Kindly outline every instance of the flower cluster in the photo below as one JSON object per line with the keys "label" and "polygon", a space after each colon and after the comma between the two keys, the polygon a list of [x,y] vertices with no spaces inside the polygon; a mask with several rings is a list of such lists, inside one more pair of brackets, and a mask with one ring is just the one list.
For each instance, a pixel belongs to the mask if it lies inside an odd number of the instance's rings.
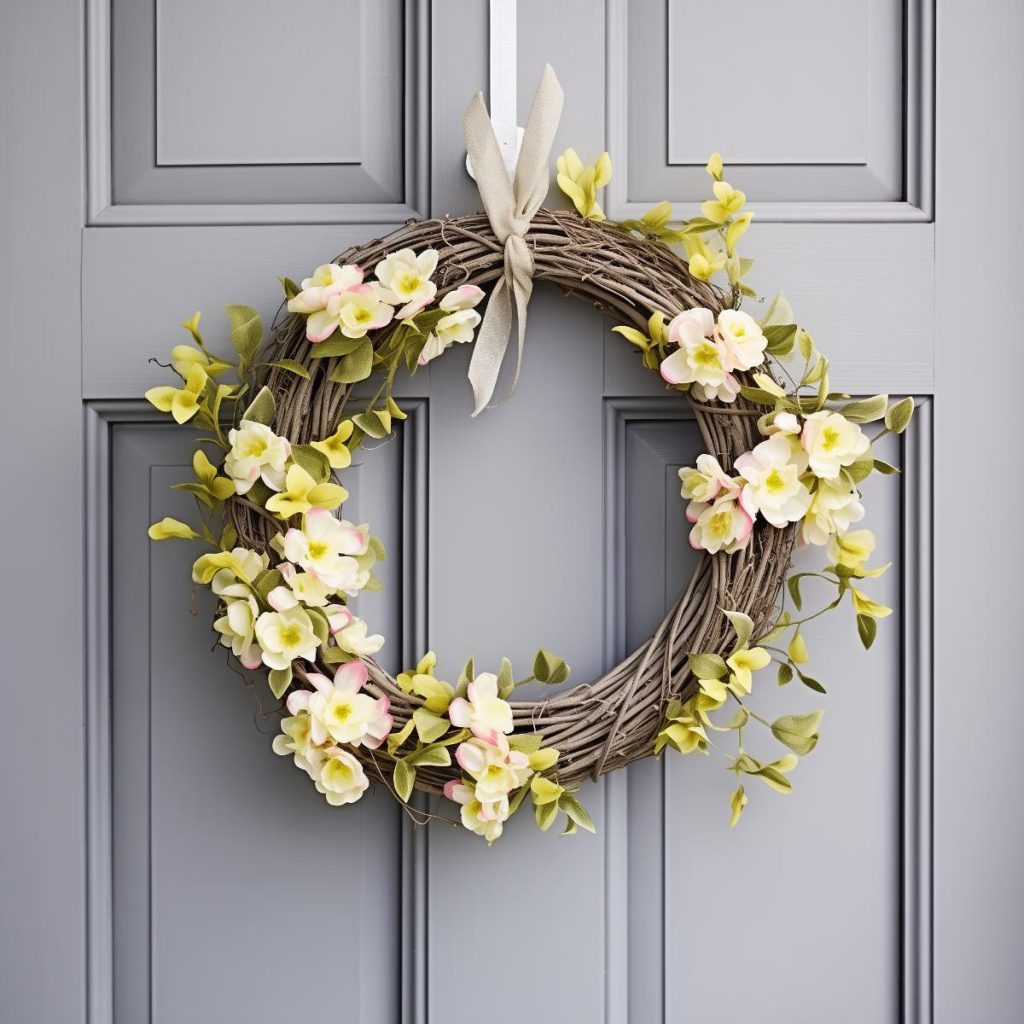
{"label": "flower cluster", "polygon": [[[573,823],[568,807],[580,806],[572,795],[547,775],[558,759],[558,750],[542,747],[542,737],[536,733],[514,733],[513,709],[507,699],[516,686],[528,681],[559,682],[569,674],[563,662],[542,650],[535,661],[533,676],[516,684],[509,661],[504,658],[500,672],[473,674],[472,662],[467,665],[455,686],[435,676],[436,657],[429,651],[416,667],[397,676],[400,688],[424,701],[407,725],[389,738],[389,753],[396,757],[394,780],[396,792],[406,800],[415,779],[416,767],[451,764],[448,748],[455,746],[455,761],[462,775],[445,782],[444,795],[459,805],[462,825],[491,843],[501,835],[504,825],[530,791],[536,807],[549,807],[537,821],[545,830],[561,808]],[[417,742],[409,753],[402,755],[401,750],[414,733]],[[580,807],[583,827],[591,827],[589,819]]]}
{"label": "flower cluster", "polygon": [[241,547],[200,556],[193,566],[193,581],[211,587],[224,610],[213,624],[222,641],[248,670],[262,665],[271,671],[271,685],[278,696],[291,684],[294,661],[316,662],[318,658],[337,663],[377,654],[385,640],[378,634],[368,635],[367,624],[352,613],[345,603],[375,581],[371,571],[382,549],[366,527],[339,520],[322,508],[313,508],[301,516],[301,522],[271,539],[270,546],[282,559],[271,568],[269,555]]}
{"label": "flower cluster", "polygon": [[[367,281],[362,268],[354,264],[319,266],[287,300],[288,311],[306,316],[306,337],[313,344],[323,343],[336,332],[348,339],[362,339],[370,332],[386,327],[394,320],[411,323],[434,303],[438,288],[432,278],[437,267],[438,252],[429,248],[418,254],[407,248],[388,255],[375,266],[373,280]],[[442,296],[433,316],[428,318],[425,336],[418,357],[419,366],[425,364],[438,356],[452,344],[470,342],[481,318],[475,308],[483,298],[484,292],[475,285],[462,285]]]}
{"label": "flower cluster", "polygon": [[369,785],[362,765],[350,748],[376,749],[384,743],[393,726],[387,697],[374,698],[362,691],[368,677],[366,665],[359,659],[341,665],[332,680],[319,673],[308,673],[305,678],[313,690],[300,689],[292,692],[286,702],[289,715],[281,722],[281,733],[273,740],[273,749],[277,754],[293,756],[295,765],[307,773],[317,789],[333,807],[357,801]]}
{"label": "flower cluster", "polygon": [[861,428],[838,412],[823,410],[802,417],[790,412],[780,412],[764,419],[761,428],[768,438],[735,460],[735,475],[728,474],[713,455],[700,455],[695,466],[679,470],[683,497],[690,500],[685,514],[691,523],[690,544],[698,550],[732,553],[748,545],[757,516],[778,529],[799,522],[800,537],[805,544],[824,545],[835,535],[842,535],[865,515],[851,467],[867,457],[871,443]]}
{"label": "flower cluster", "polygon": [[767,340],[758,323],[748,314],[740,310],[727,309],[718,314],[717,322],[711,310],[699,307],[679,313],[667,326],[668,344],[676,346],[675,350],[660,362],[660,374],[666,382],[689,390],[700,401],[717,400],[728,403],[734,402],[741,390],[736,371],[749,371],[763,363]]}

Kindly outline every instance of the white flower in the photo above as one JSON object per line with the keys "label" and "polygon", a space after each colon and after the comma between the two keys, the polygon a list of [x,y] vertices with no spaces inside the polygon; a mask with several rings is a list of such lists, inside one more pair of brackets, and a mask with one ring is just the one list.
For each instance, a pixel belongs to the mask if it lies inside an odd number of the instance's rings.
{"label": "white flower", "polygon": [[375,268],[376,277],[385,290],[384,294],[388,301],[396,305],[404,303],[398,314],[399,319],[406,319],[425,307],[435,296],[438,287],[430,279],[437,265],[438,255],[436,250],[428,248],[418,255],[412,249],[406,248],[385,257]]}
{"label": "white flower", "polygon": [[705,400],[717,397],[726,402],[732,401],[739,392],[739,385],[728,371],[726,354],[717,340],[703,336],[696,321],[692,319],[685,321],[677,327],[679,316],[670,325],[669,334],[670,340],[677,341],[679,348],[660,363],[660,372],[663,379],[670,384],[687,384],[700,385],[694,390],[700,399]]}
{"label": "white flower", "polygon": [[741,370],[749,370],[763,363],[767,340],[757,322],[748,314],[740,310],[725,309],[718,316],[718,334],[727,358],[727,367],[730,371]]}
{"label": "white flower", "polygon": [[389,712],[389,700],[384,697],[377,699],[360,691],[367,680],[366,664],[359,660],[353,660],[339,667],[333,681],[318,673],[309,673],[307,679],[315,687],[315,691],[301,690],[294,691],[288,696],[287,707],[292,715],[308,710],[311,721],[311,736],[314,743],[321,744],[330,741],[376,748],[380,746],[391,731],[393,719]]}
{"label": "white flower", "polygon": [[481,319],[480,315],[474,308],[483,298],[484,292],[478,287],[471,285],[463,285],[444,296],[439,305],[441,309],[451,311],[440,319],[427,339],[419,357],[419,364],[424,365],[441,354],[453,343],[466,343],[472,341],[474,332]]}
{"label": "white flower", "polygon": [[446,294],[439,303],[439,308],[450,312],[468,310],[477,306],[482,300],[485,294],[482,289],[474,285],[461,285]]}
{"label": "white flower", "polygon": [[298,573],[291,562],[282,562],[277,567],[285,580],[285,584],[272,589],[267,596],[267,601],[275,610],[280,611],[297,606],[300,602],[310,607],[325,607],[332,592],[330,588],[319,579],[308,572]]}
{"label": "white flower", "polygon": [[339,806],[357,801],[367,789],[369,784],[361,764],[352,754],[337,747],[329,747],[323,753],[323,759],[319,767],[319,776],[316,782],[316,789],[325,796],[329,805]]}
{"label": "white flower", "polygon": [[708,402],[716,399],[724,403],[733,403],[740,392],[740,383],[734,375],[727,373],[721,384],[715,386],[707,384],[695,383],[691,386],[691,394],[700,401]]}
{"label": "white flower", "polygon": [[834,535],[846,533],[852,523],[860,521],[866,515],[857,490],[838,481],[820,481],[815,491],[801,528],[803,542],[818,545],[825,545]]}
{"label": "white flower", "polygon": [[367,623],[361,619],[350,615],[350,621],[334,632],[335,639],[339,647],[343,650],[358,657],[370,656],[377,653],[384,645],[384,637],[379,634],[367,635]]}
{"label": "white flower", "polygon": [[318,779],[320,766],[323,759],[323,753],[312,740],[311,729],[311,717],[305,710],[293,716],[284,718],[281,723],[281,734],[275,737],[272,743],[272,747],[275,753],[283,756],[293,754],[295,766],[307,772],[314,781]]}
{"label": "white flower", "polygon": [[355,339],[362,338],[370,331],[386,326],[394,318],[394,308],[386,301],[386,297],[378,285],[372,284],[359,284],[344,290],[336,286],[324,290],[325,308],[312,313],[308,317],[306,335],[310,342],[319,343],[325,340],[338,328],[343,336]]}
{"label": "white flower", "polygon": [[369,538],[366,531],[345,520],[338,520],[326,509],[312,508],[303,514],[302,529],[290,528],[281,540],[275,538],[274,547],[289,561],[295,563],[334,591],[347,590],[359,576],[361,567],[355,556],[364,555],[368,549]]}
{"label": "white flower", "polygon": [[489,845],[502,835],[503,823],[509,817],[509,804],[507,798],[492,802],[484,803],[479,800],[473,787],[465,782],[450,780],[444,787],[445,797],[461,805],[461,820],[465,828],[485,838]]}
{"label": "white flower", "polygon": [[681,493],[683,497],[700,502],[708,502],[714,500],[723,490],[735,496],[739,489],[737,483],[728,475],[714,456],[702,453],[696,460],[696,468],[686,467],[679,470],[679,477],[682,484]]}
{"label": "white flower", "polygon": [[253,670],[261,665],[261,651],[254,638],[255,623],[259,612],[257,601],[245,584],[238,582],[231,570],[223,569],[217,572],[212,582],[212,588],[225,602],[225,614],[214,621],[214,628],[221,636],[219,642],[230,649],[246,669]]}
{"label": "white flower", "polygon": [[770,415],[765,421],[760,431],[767,437],[780,433],[788,435],[796,435],[800,433],[802,428],[798,417],[790,412],[780,412]]}
{"label": "white flower", "polygon": [[735,497],[723,496],[712,504],[691,502],[686,511],[687,520],[694,524],[689,536],[689,542],[693,548],[714,553],[721,551],[730,554],[745,546],[751,536],[753,525],[753,517]]}
{"label": "white flower", "polygon": [[325,308],[330,294],[350,289],[362,283],[363,279],[363,271],[358,266],[350,264],[342,266],[327,264],[317,268],[311,277],[304,279],[301,284],[301,291],[286,303],[288,312],[310,314]]}
{"label": "white flower", "polygon": [[492,673],[481,673],[467,687],[467,699],[460,697],[451,702],[448,711],[450,721],[458,728],[469,728],[475,736],[491,744],[497,743],[499,734],[512,733],[513,722],[511,705],[498,696],[498,678]]}
{"label": "white flower", "polygon": [[839,413],[822,410],[806,417],[800,442],[807,453],[810,469],[818,478],[833,479],[839,475],[841,469],[852,464],[867,453],[871,443],[857,424],[852,423]]}
{"label": "white flower", "polygon": [[[229,599],[248,598],[251,594],[251,589],[236,576],[235,572],[228,568],[218,569],[213,577],[210,585],[214,594],[225,599],[225,603]],[[237,549],[245,552],[244,560],[247,564],[238,568],[255,570],[251,575],[247,574],[251,581],[264,568],[257,552],[246,549]]]}
{"label": "white flower", "polygon": [[475,793],[478,800],[485,804],[501,800],[526,783],[532,774],[528,755],[520,751],[510,750],[506,737],[499,735],[497,745],[478,738],[471,739],[459,744],[455,756],[460,767],[475,780]]}
{"label": "white flower", "polygon": [[286,438],[276,435],[269,426],[249,420],[241,420],[239,427],[229,430],[228,439],[231,446],[224,461],[224,473],[234,481],[236,493],[245,495],[257,480],[262,478],[263,482],[274,491],[279,491],[284,487],[286,475],[285,470],[286,463],[291,455],[291,445]]}
{"label": "white flower", "polygon": [[297,607],[278,612],[263,612],[256,621],[255,628],[256,637],[262,649],[262,662],[272,669],[286,669],[296,658],[311,661],[315,658],[318,645],[318,640],[308,615],[302,608]]}
{"label": "white flower", "polygon": [[351,622],[353,621],[354,617],[351,611],[343,605],[333,603],[324,608],[324,612],[328,620],[330,630],[333,635],[337,633]]}
{"label": "white flower", "polygon": [[711,310],[703,307],[696,307],[679,313],[668,325],[668,336],[670,341],[678,345],[683,334],[695,331],[701,337],[708,337],[713,334],[715,325],[714,315]]}
{"label": "white flower", "polygon": [[753,512],[758,512],[775,527],[782,527],[803,517],[811,501],[810,491],[801,479],[803,457],[798,446],[786,434],[776,434],[735,460],[736,470],[746,482],[742,492],[744,505]]}

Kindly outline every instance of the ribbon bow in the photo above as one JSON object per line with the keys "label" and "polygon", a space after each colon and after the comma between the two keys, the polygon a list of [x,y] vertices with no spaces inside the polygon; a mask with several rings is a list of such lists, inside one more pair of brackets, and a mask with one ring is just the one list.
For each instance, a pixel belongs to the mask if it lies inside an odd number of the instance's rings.
{"label": "ribbon bow", "polygon": [[490,403],[511,334],[513,297],[518,325],[518,346],[516,370],[510,396],[517,386],[523,355],[528,303],[532,293],[534,260],[525,240],[532,218],[542,204],[549,188],[549,158],[563,105],[564,94],[552,67],[546,65],[536,92],[525,130],[513,183],[509,177],[482,95],[478,92],[464,113],[462,122],[466,148],[488,219],[498,240],[504,244],[504,273],[492,291],[473,351],[468,374],[474,394],[474,417]]}

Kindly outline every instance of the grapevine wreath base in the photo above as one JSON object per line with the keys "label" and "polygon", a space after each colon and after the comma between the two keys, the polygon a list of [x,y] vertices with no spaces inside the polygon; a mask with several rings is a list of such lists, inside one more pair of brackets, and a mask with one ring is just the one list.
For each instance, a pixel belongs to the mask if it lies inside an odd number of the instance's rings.
{"label": "grapevine wreath base", "polygon": [[[481,98],[464,115],[464,135],[486,213],[408,223],[384,238],[351,249],[298,284],[283,277],[287,310],[266,339],[255,308],[227,306],[235,362],[213,355],[199,332],[199,314],[184,324],[194,343],[173,348],[170,361],[183,386],[152,388],[146,395],[157,408],[203,431],[193,462],[196,479],[176,486],[196,496],[202,528],[167,518],[149,528],[152,539],[202,539],[214,550],[195,561],[192,578],[219,598],[214,630],[244,670],[265,672],[270,689],[287,707],[273,750],[293,758],[331,805],[352,803],[376,780],[386,786],[416,820],[449,819],[450,804],[410,807],[414,790],[457,803],[463,826],[493,842],[528,795],[542,831],[564,812],[567,834],[594,825],[576,794],[581,783],[671,747],[683,754],[711,752],[730,733],[737,747],[727,766],[739,782],[730,802],[733,825],[748,801],[742,780],[755,777],[782,794],[791,791],[790,772],[818,744],[821,710],[763,719],[750,703],[755,673],[775,664],[777,682],[825,691],[805,670],[808,654],[803,626],[850,599],[862,645],[870,647],[887,609],[858,588],[886,569],[866,567],[876,542],[869,530],[851,529],[865,514],[859,486],[873,472],[897,472],[872,454],[875,440],[908,427],[914,402],[879,395],[857,400],[829,389],[829,365],[780,293],[757,320],[739,306],[757,294],[744,281],[752,262],[735,252],[751,221],[744,194],[727,183],[718,154],[707,163],[713,192],[699,215],[672,227],[670,204],[660,203],[637,221],[607,221],[597,198],[612,173],[607,153],[587,167],[571,149],[558,158],[557,183],[575,210],[541,209],[550,181],[549,156],[563,100],[556,78],[547,68],[530,114],[514,179],[509,178]],[[489,403],[511,336],[522,355],[528,302],[536,280],[596,306],[670,391],[689,402],[706,447],[695,467],[679,470],[692,546],[701,552],[694,575],[651,639],[600,678],[528,704],[510,699],[522,683],[561,684],[570,675],[566,663],[542,647],[527,678],[516,681],[507,658],[496,673],[476,673],[471,659],[454,685],[438,677],[433,653],[394,678],[374,658],[384,642],[348,607],[360,591],[380,585],[372,570],[385,551],[368,529],[333,514],[349,495],[339,481],[366,438],[386,438],[405,414],[391,392],[398,371],[413,373],[457,343],[474,345],[468,371],[478,413]],[[826,550],[830,562],[817,572],[789,573],[796,542]],[[773,760],[750,753],[750,723],[762,724],[787,751]],[[818,610],[803,611],[802,583],[833,594]],[[364,380],[377,387],[368,403],[352,390]],[[871,438],[860,425],[885,421]],[[710,282],[723,273],[729,290]]]}
{"label": "grapevine wreath base", "polygon": [[[669,699],[690,697],[698,684],[688,666],[687,653],[698,651],[727,655],[735,638],[721,608],[746,612],[755,622],[755,636],[765,631],[790,564],[795,532],[760,523],[750,544],[737,554],[703,554],[691,580],[651,639],[600,678],[539,702],[511,702],[516,730],[537,731],[559,751],[558,783],[568,787],[649,756]],[[629,235],[603,221],[586,220],[574,212],[542,210],[535,215],[525,238],[535,261],[534,279],[556,284],[566,295],[583,299],[619,323],[646,329],[650,310],[663,310],[669,319],[682,310],[703,306],[717,315],[727,304],[722,291],[691,276],[685,261],[667,246]],[[438,252],[438,297],[466,283],[486,289],[504,274],[503,249],[485,215],[477,215],[409,223],[386,237],[344,252],[333,262],[373,268],[391,252],[432,248]],[[271,367],[263,382],[276,399],[275,431],[299,445],[330,435],[345,412],[349,389],[328,379],[338,360],[312,358],[304,316],[291,316],[261,356],[267,363],[294,360],[309,370],[308,380],[283,367]],[[757,444],[756,420],[761,410],[741,398],[731,405],[702,404],[687,394],[707,450],[727,465]],[[374,660],[367,658],[368,692],[388,698],[396,728],[406,723],[423,701],[406,692]],[[242,545],[264,551],[282,522],[238,501],[229,504]],[[438,794],[458,769],[422,767],[416,773],[416,788]],[[380,750],[361,753],[374,774],[390,778],[388,756]]]}

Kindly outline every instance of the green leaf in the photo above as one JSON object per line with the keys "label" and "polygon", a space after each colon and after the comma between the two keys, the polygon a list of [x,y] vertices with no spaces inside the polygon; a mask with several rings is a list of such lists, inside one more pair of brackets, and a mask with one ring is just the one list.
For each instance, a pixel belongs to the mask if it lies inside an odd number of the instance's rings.
{"label": "green leaf", "polygon": [[320,652],[320,656],[325,663],[329,665],[343,664],[349,661],[354,660],[355,656],[337,646],[327,646],[325,645]]}
{"label": "green leaf", "polygon": [[569,667],[563,659],[546,648],[540,648],[535,657],[533,667],[533,675],[538,682],[549,684],[559,684],[568,679],[571,671]]}
{"label": "green leaf", "polygon": [[342,357],[338,365],[329,373],[329,380],[336,383],[351,384],[359,382],[369,377],[372,369],[373,359],[373,346],[369,338],[363,338],[358,347],[348,354]]}
{"label": "green leaf", "polygon": [[892,405],[885,414],[885,426],[894,433],[901,434],[906,430],[913,416],[915,407],[913,398],[907,397]]}
{"label": "green leaf", "polygon": [[308,473],[313,479],[319,483],[327,482],[331,475],[331,468],[328,458],[320,451],[309,445],[292,445],[292,460]]}
{"label": "green leaf", "polygon": [[470,657],[460,673],[455,688],[456,696],[464,697],[467,691],[468,684],[474,680],[474,658]]}
{"label": "green leaf", "polygon": [[374,558],[378,561],[386,561],[386,549],[384,544],[378,537],[371,535],[367,541],[368,551],[373,554]]}
{"label": "green leaf", "polygon": [[877,623],[876,619],[870,616],[862,614],[858,614],[856,618],[858,634],[862,644],[865,649],[870,649],[877,635]]}
{"label": "green leaf", "polygon": [[423,707],[419,707],[413,713],[413,719],[418,737],[422,741],[429,744],[443,736],[451,725],[447,719]]}
{"label": "green leaf", "polygon": [[787,685],[792,680],[794,673],[790,664],[784,662],[779,664],[777,680],[779,686]]}
{"label": "green leaf", "polygon": [[276,403],[268,388],[264,385],[242,415],[241,419],[255,422],[272,427],[276,413]]}
{"label": "green leaf", "polygon": [[804,685],[818,693],[824,694],[827,692],[823,685],[815,679],[805,674],[798,669],[797,674],[800,680]]}
{"label": "green leaf", "polygon": [[650,347],[650,339],[640,331],[635,328],[628,326],[618,326],[612,328],[612,331],[619,334],[632,344],[644,351]]}
{"label": "green leaf", "polygon": [[744,788],[741,784],[733,793],[730,800],[730,809],[731,813],[730,822],[730,827],[734,827],[737,823],[747,802]]}
{"label": "green leaf", "polygon": [[310,358],[317,359],[345,356],[359,347],[367,339],[363,338],[349,338],[338,332],[320,343],[311,343],[309,353]]}
{"label": "green leaf", "polygon": [[792,784],[784,774],[771,766],[766,766],[759,771],[754,773],[773,788],[780,792],[786,793],[792,790]]}
{"label": "green leaf", "polygon": [[774,737],[799,756],[804,756],[810,753],[816,746],[819,738],[818,731],[823,714],[820,710],[810,713],[795,715],[786,715],[779,718],[770,726]]}
{"label": "green leaf", "polygon": [[509,806],[508,817],[512,817],[519,808],[529,790],[529,786],[524,785],[517,790],[509,802]]}
{"label": "green leaf", "polygon": [[874,461],[869,449],[867,457],[859,459],[844,469],[852,484],[856,484],[861,482],[868,477],[874,468]]}
{"label": "green leaf", "polygon": [[269,593],[275,588],[284,584],[284,578],[282,574],[277,568],[262,571],[253,581],[253,587],[264,603],[267,603]]}
{"label": "green leaf", "polygon": [[286,299],[289,300],[295,297],[301,290],[298,284],[288,277],[279,275],[278,279],[282,286]]}
{"label": "green leaf", "polygon": [[797,331],[796,341],[798,349],[805,362],[810,360],[815,350],[813,340],[809,332],[801,328]]}
{"label": "green leaf", "polygon": [[510,749],[529,754],[534,753],[540,749],[543,739],[542,733],[529,733],[511,734],[507,738]]}
{"label": "green leaf", "polygon": [[504,700],[508,699],[515,687],[515,682],[511,662],[507,657],[502,657],[501,664],[497,679],[498,693],[499,697]]}
{"label": "green leaf", "polygon": [[889,475],[901,473],[900,469],[880,459],[874,459],[873,466],[874,470],[884,475]]}
{"label": "green leaf", "polygon": [[727,724],[723,727],[725,731],[732,730],[744,727],[750,719],[750,714],[744,706],[740,705],[735,712],[733,716]]}
{"label": "green leaf", "polygon": [[723,659],[719,655],[711,653],[701,653],[688,655],[689,669],[697,679],[721,679],[728,671],[728,667]]}
{"label": "green leaf", "polygon": [[417,771],[404,760],[399,760],[394,763],[393,782],[396,793],[402,801],[407,803],[413,791]]}
{"label": "green leaf", "polygon": [[800,575],[798,574],[787,578],[787,587],[792,600],[795,607],[798,611],[802,609],[802,600],[800,592]]}
{"label": "green leaf", "polygon": [[330,630],[329,623],[325,614],[319,608],[311,607],[306,607],[305,610],[310,618],[313,629],[321,645],[326,646],[330,637]]}
{"label": "green leaf", "polygon": [[240,358],[240,369],[252,364],[259,349],[263,331],[260,314],[252,306],[232,304],[225,307],[231,329],[231,341]]}
{"label": "green leaf", "polygon": [[783,325],[781,326],[792,325],[794,320],[793,310],[782,292],[778,292],[773,299],[764,318],[760,322],[761,328]]}
{"label": "green leaf", "polygon": [[287,370],[305,379],[309,380],[311,376],[308,370],[294,359],[282,359],[281,360],[273,361],[266,365]]}
{"label": "green leaf", "polygon": [[207,507],[212,509],[215,506],[216,500],[211,493],[209,487],[205,484],[192,481],[172,485],[173,490],[181,491],[193,494],[195,498]]}
{"label": "green leaf", "polygon": [[732,625],[737,637],[736,648],[746,647],[753,632],[754,624],[749,615],[737,611],[725,610],[724,613]]}
{"label": "green leaf", "polygon": [[432,743],[413,752],[406,757],[406,761],[411,765],[424,765],[444,767],[451,765],[451,755],[446,745],[436,743]]}
{"label": "green leaf", "polygon": [[568,817],[574,823],[592,833],[597,833],[589,814],[580,802],[570,793],[564,793],[559,799],[557,805]]}
{"label": "green leaf", "polygon": [[559,806],[557,802],[535,805],[534,810],[536,822],[541,831],[547,831],[556,819],[559,810]]}
{"label": "green leaf", "polygon": [[741,394],[749,400],[757,404],[774,408],[778,400],[778,396],[774,395],[767,391],[761,388],[743,385],[740,389]]}
{"label": "green leaf", "polygon": [[280,699],[284,694],[292,682],[292,670],[290,665],[283,669],[272,669],[268,674],[268,681],[272,692],[276,699]]}
{"label": "green leaf", "polygon": [[786,392],[776,381],[766,374],[762,373],[754,373],[752,377],[760,389],[777,398],[786,398]]}
{"label": "green leaf", "polygon": [[845,418],[854,423],[866,423],[878,421],[885,416],[888,403],[888,395],[880,394],[867,399],[852,402],[843,406],[840,411]]}
{"label": "green leaf", "polygon": [[767,343],[766,348],[769,354],[779,357],[787,356],[793,350],[797,331],[797,324],[785,324],[765,327],[764,332]]}
{"label": "green leaf", "polygon": [[391,419],[390,414],[383,410],[372,410],[365,413],[360,413],[353,417],[353,424],[369,436],[378,440],[389,436],[391,429]]}

